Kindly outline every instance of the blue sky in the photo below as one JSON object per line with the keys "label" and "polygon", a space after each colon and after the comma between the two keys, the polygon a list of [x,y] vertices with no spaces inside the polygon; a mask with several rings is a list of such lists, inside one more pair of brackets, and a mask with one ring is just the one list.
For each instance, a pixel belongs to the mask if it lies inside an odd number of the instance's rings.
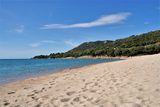
{"label": "blue sky", "polygon": [[134,34],[138,34],[151,31],[160,29],[160,0],[0,0],[0,58],[29,58],[35,55],[43,54],[47,54],[55,52],[64,52],[78,45],[83,42],[89,41],[104,40],[113,40],[126,37]]}

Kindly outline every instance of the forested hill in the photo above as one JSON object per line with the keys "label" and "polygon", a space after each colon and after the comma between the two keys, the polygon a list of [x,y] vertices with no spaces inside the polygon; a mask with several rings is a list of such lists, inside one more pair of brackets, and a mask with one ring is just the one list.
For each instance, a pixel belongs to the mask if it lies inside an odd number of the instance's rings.
{"label": "forested hill", "polygon": [[77,57],[89,55],[92,56],[109,56],[113,57],[118,56],[131,56],[142,55],[159,53],[160,51],[160,30],[155,30],[157,31],[154,31],[138,35],[133,35],[129,37],[121,39],[115,40],[116,41],[108,40],[104,41],[86,42],[71,50],[67,52],[63,53],[53,53],[49,55],[43,55],[33,57],[35,58],[54,58],[71,57]]}

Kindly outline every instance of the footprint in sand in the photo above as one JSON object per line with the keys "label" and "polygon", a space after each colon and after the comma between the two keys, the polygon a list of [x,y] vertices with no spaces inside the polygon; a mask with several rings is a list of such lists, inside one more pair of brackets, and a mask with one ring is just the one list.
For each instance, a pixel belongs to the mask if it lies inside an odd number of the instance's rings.
{"label": "footprint in sand", "polygon": [[46,89],[44,87],[43,87],[40,92],[42,92]]}
{"label": "footprint in sand", "polygon": [[59,101],[63,102],[67,102],[71,99],[69,98],[64,98]]}
{"label": "footprint in sand", "polygon": [[31,88],[29,87],[24,87],[25,90]]}
{"label": "footprint in sand", "polygon": [[55,85],[55,83],[51,83],[50,85]]}
{"label": "footprint in sand", "polygon": [[41,107],[42,103],[41,101],[40,103],[39,103],[34,107]]}
{"label": "footprint in sand", "polygon": [[85,99],[87,99],[87,97],[85,96],[82,97]]}
{"label": "footprint in sand", "polygon": [[35,95],[36,94],[31,94],[27,95],[27,97],[31,97]]}
{"label": "footprint in sand", "polygon": [[8,92],[8,94],[14,94],[15,92],[13,90],[12,92]]}
{"label": "footprint in sand", "polygon": [[4,106],[8,106],[10,104],[6,99],[4,102]]}
{"label": "footprint in sand", "polygon": [[94,86],[97,86],[99,84],[96,82],[95,81]]}
{"label": "footprint in sand", "polygon": [[50,81],[49,83],[54,83],[56,81],[52,80],[54,81]]}
{"label": "footprint in sand", "polygon": [[82,78],[82,82],[85,82],[87,80],[83,79]]}
{"label": "footprint in sand", "polygon": [[31,91],[34,92],[36,94],[38,94],[40,92],[36,90]]}
{"label": "footprint in sand", "polygon": [[97,81],[100,81],[100,79],[97,79]]}
{"label": "footprint in sand", "polygon": [[85,92],[89,89],[84,88],[81,88],[83,92]]}
{"label": "footprint in sand", "polygon": [[138,91],[143,91],[143,88],[139,88]]}
{"label": "footprint in sand", "polygon": [[97,90],[90,90],[91,93],[96,93]]}
{"label": "footprint in sand", "polygon": [[88,97],[87,101],[92,101],[93,99],[93,97],[89,98]]}
{"label": "footprint in sand", "polygon": [[96,104],[97,104],[102,100],[98,99],[97,99],[93,102]]}
{"label": "footprint in sand", "polygon": [[77,97],[72,100],[75,102],[79,102],[80,101],[80,97]]}
{"label": "footprint in sand", "polygon": [[72,87],[67,87],[67,89],[70,89]]}
{"label": "footprint in sand", "polygon": [[19,101],[17,100],[16,98],[15,102]]}
{"label": "footprint in sand", "polygon": [[69,96],[73,95],[75,92],[76,91],[72,91],[65,93]]}
{"label": "footprint in sand", "polygon": [[159,92],[160,92],[160,89],[157,89],[154,91]]}
{"label": "footprint in sand", "polygon": [[117,82],[117,80],[116,79],[112,79],[113,82]]}

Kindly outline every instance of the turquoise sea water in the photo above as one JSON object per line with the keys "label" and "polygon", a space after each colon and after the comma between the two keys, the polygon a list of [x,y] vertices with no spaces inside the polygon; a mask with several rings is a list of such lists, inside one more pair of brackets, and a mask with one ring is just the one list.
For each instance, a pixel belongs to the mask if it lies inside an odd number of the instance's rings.
{"label": "turquoise sea water", "polygon": [[106,62],[116,61],[117,60],[103,59],[0,59],[0,84],[5,83],[13,82],[18,80],[25,79],[29,77],[34,77],[34,76],[46,74],[51,73],[62,70],[67,68],[71,68],[80,67],[85,65],[101,63]]}

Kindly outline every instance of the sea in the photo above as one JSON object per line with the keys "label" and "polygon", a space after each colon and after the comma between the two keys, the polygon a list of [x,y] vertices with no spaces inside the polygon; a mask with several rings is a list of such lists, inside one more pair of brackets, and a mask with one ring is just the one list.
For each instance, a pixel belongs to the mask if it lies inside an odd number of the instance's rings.
{"label": "sea", "polygon": [[117,59],[0,59],[0,84],[4,84],[14,82],[20,80],[27,79],[27,78],[39,76],[47,74],[56,72],[60,72],[65,69],[75,68],[84,66],[88,65],[101,63],[108,62],[117,61]]}

